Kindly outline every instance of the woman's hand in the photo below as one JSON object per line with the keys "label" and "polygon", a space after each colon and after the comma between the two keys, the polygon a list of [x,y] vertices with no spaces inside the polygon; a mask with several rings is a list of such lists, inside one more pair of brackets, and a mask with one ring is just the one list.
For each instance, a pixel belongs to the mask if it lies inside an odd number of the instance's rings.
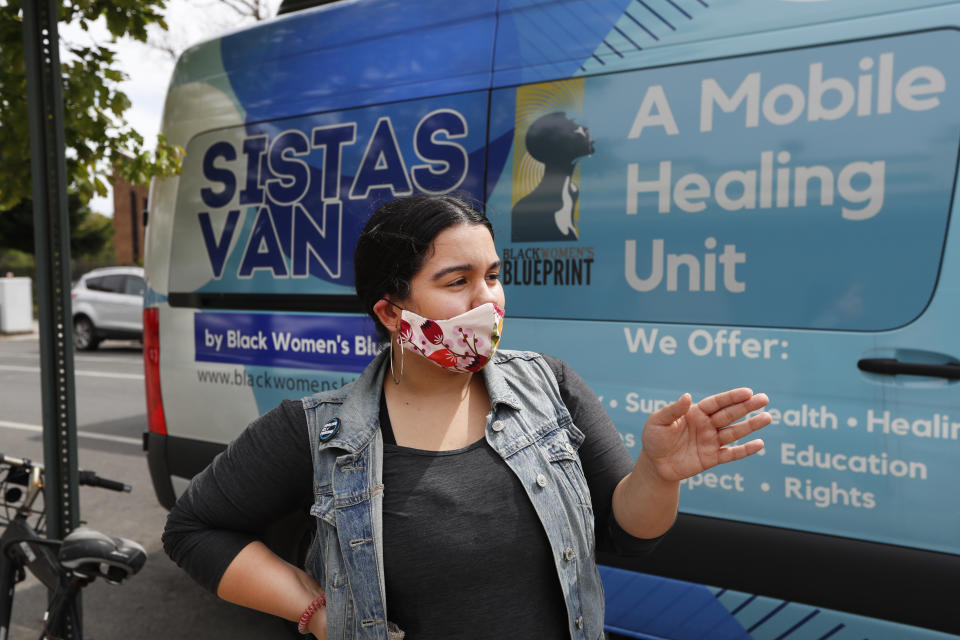
{"label": "woman's hand", "polygon": [[763,449],[763,441],[757,438],[741,445],[729,446],[735,441],[771,423],[770,413],[762,412],[744,421],[736,422],[748,414],[768,405],[766,394],[754,394],[749,388],[738,388],[708,397],[694,404],[690,394],[684,394],[681,398],[651,415],[642,434],[642,449],[640,454],[663,481],[674,482],[690,477],[720,464],[741,459]]}
{"label": "woman's hand", "polygon": [[307,626],[308,631],[319,640],[326,640],[327,636],[327,610],[325,606],[315,612],[311,618]]}
{"label": "woman's hand", "polygon": [[[326,640],[327,636],[327,611],[326,604],[313,613],[306,627],[309,632],[319,640]],[[301,587],[303,591],[307,593],[312,600],[324,594],[323,590],[317,582],[308,574],[298,567],[293,567]]]}

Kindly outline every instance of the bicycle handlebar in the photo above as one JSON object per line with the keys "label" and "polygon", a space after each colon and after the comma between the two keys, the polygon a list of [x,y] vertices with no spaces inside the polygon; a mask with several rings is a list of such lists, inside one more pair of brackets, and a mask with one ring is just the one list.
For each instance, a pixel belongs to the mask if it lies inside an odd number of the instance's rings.
{"label": "bicycle handlebar", "polygon": [[[131,492],[132,488],[130,485],[98,476],[93,470],[79,470],[78,475],[78,483],[81,485],[93,486],[116,491]],[[39,463],[34,463],[27,459],[12,457],[0,453],[0,464],[8,464],[12,466],[24,467],[28,469],[32,467],[43,469],[43,465]]]}
{"label": "bicycle handlebar", "polygon": [[87,470],[80,470],[78,476],[79,480],[79,484],[99,487],[116,491],[130,492],[132,488],[130,485],[117,481],[104,478],[97,476],[95,472]]}

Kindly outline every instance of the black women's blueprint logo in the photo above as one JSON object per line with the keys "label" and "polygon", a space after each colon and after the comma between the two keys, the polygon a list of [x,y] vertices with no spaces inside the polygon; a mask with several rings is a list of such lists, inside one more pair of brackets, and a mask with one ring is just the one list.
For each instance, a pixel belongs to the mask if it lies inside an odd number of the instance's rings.
{"label": "black women's blueprint logo", "polygon": [[525,137],[525,149],[530,158],[542,164],[543,173],[533,190],[517,201],[512,208],[512,242],[572,241],[579,240],[579,187],[577,174],[577,160],[594,152],[594,145],[588,129],[567,116],[564,112],[556,111],[537,118],[528,128]]}

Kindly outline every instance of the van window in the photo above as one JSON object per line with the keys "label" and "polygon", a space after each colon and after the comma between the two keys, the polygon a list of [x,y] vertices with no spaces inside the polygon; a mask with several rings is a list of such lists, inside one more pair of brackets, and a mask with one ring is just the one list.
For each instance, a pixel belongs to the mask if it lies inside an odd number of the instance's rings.
{"label": "van window", "polygon": [[[502,276],[514,316],[879,331],[905,325],[924,311],[937,282],[956,171],[960,126],[949,108],[960,89],[954,66],[932,51],[960,53],[960,34],[952,29],[593,76],[500,89],[492,94],[490,140],[514,130],[512,156],[502,160],[513,180],[500,179],[488,205],[503,256]],[[571,296],[577,304],[555,304],[561,296]]]}
{"label": "van window", "polygon": [[[170,272],[171,304],[177,304],[179,293],[270,296],[303,295],[354,296],[352,250],[370,214],[380,203],[415,192],[442,193],[456,190],[482,194],[487,93],[477,92],[260,123],[201,134],[190,141],[178,192]],[[243,301],[245,308],[258,308],[249,297]]]}

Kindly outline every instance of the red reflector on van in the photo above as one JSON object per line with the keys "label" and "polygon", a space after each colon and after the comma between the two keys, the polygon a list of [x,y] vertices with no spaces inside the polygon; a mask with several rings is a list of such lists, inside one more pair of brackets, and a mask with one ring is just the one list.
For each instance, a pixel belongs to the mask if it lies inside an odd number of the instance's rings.
{"label": "red reflector on van", "polygon": [[143,310],[143,346],[148,426],[151,432],[166,435],[167,431],[161,393],[159,363],[159,335],[158,308],[149,308]]}

